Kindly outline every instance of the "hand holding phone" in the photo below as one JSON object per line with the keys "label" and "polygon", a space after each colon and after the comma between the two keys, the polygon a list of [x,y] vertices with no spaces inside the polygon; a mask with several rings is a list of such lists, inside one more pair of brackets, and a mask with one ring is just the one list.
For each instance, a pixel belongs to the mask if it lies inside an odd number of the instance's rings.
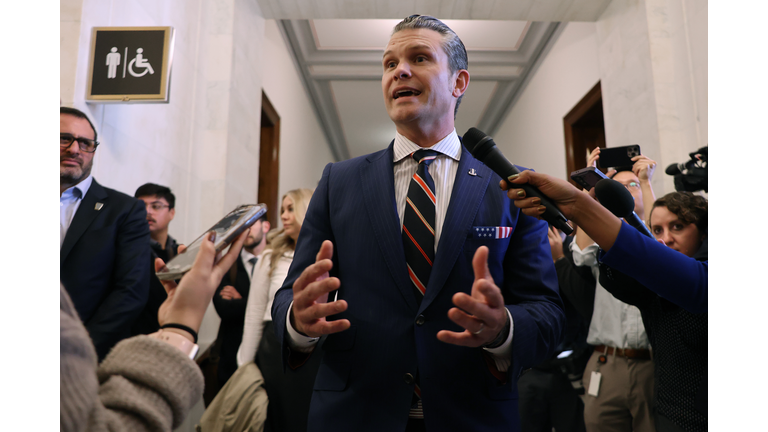
{"label": "hand holding phone", "polygon": [[214,246],[217,254],[228,246],[245,230],[251,226],[267,212],[267,204],[256,204],[254,205],[240,205],[228,214],[189,245],[184,252],[180,253],[167,263],[164,268],[156,272],[158,279],[163,280],[173,280],[178,279],[191,269],[200,250],[204,237],[212,231],[215,233]]}
{"label": "hand holding phone", "polygon": [[573,180],[581,186],[588,191],[592,189],[599,181],[608,177],[595,167],[589,166],[588,167],[572,172],[570,176],[572,180]]}

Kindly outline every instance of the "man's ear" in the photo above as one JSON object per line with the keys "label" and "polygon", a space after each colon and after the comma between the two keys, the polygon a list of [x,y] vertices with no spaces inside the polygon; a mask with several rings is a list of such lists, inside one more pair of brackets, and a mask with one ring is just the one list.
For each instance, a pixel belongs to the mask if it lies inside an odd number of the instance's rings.
{"label": "man's ear", "polygon": [[172,209],[171,208],[169,212],[170,216],[170,220],[174,220],[173,219],[175,216],[175,208]]}
{"label": "man's ear", "polygon": [[262,224],[262,229],[264,234],[268,233],[271,227],[269,221],[264,221]]}
{"label": "man's ear", "polygon": [[463,95],[467,88],[470,80],[469,71],[462,69],[457,72],[454,89],[452,95],[457,98]]}

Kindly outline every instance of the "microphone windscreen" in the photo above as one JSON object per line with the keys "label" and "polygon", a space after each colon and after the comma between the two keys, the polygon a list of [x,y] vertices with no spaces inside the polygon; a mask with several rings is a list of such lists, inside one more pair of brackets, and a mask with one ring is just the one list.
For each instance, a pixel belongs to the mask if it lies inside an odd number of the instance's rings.
{"label": "microphone windscreen", "polygon": [[634,199],[631,194],[624,185],[619,182],[612,179],[603,179],[598,181],[595,187],[595,194],[600,203],[617,217],[622,218],[626,217],[634,211]]}
{"label": "microphone windscreen", "polygon": [[462,141],[465,146],[474,157],[475,151],[478,143],[480,143],[487,135],[483,132],[476,128],[472,127],[462,136]]}
{"label": "microphone windscreen", "polygon": [[665,173],[668,175],[676,175],[682,173],[678,164],[671,164],[665,169]]}

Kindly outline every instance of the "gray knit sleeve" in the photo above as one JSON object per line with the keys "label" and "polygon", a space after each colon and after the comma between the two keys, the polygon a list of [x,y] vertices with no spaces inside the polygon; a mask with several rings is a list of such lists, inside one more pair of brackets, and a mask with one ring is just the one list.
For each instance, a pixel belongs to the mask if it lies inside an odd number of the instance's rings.
{"label": "gray knit sleeve", "polygon": [[169,431],[180,425],[190,409],[202,397],[203,385],[203,376],[197,365],[179,350],[161,341],[143,335],[124,340],[116,345],[97,369],[95,351],[88,335],[62,289],[61,315],[60,402],[60,431],[89,431],[93,430],[132,431]]}

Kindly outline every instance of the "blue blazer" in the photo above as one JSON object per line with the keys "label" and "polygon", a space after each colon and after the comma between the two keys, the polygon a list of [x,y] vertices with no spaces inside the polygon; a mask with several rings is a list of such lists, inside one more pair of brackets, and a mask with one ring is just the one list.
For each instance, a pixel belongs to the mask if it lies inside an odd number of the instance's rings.
{"label": "blue blazer", "polygon": [[[60,280],[69,295],[95,346],[99,359],[103,359],[112,347],[121,340],[130,336],[131,326],[146,304],[149,292],[149,269],[147,265],[150,259],[149,227],[146,221],[146,210],[143,202],[120,192],[102,186],[94,179],[76,212],[60,249]],[[96,209],[97,203],[101,203],[100,209]]]}
{"label": "blue blazer", "polygon": [[[348,301],[348,310],[329,319],[349,318],[352,328],[326,337],[312,355],[323,355],[315,384],[309,416],[309,431],[365,430],[370,431],[404,431],[415,387],[406,374],[418,375],[427,430],[517,431],[519,426],[516,380],[522,369],[546,360],[559,342],[564,324],[564,315],[548,241],[546,223],[521,214],[498,185],[501,178],[463,149],[457,175],[424,300],[418,305],[407,271],[394,192],[392,143],[387,149],[362,157],[327,165],[305,216],[292,265],[282,288],[277,293],[271,310],[278,338],[283,343],[285,362],[288,353],[285,320],[292,297],[292,285],[304,268],[315,262],[316,255],[324,239],[334,242],[333,275],[341,280],[337,298]],[[471,261],[479,245],[489,246],[489,271],[502,291],[513,320],[512,364],[503,384],[491,374],[481,348],[467,348],[440,342],[435,335],[441,330],[463,331],[446,316],[456,292],[470,292],[474,279]],[[474,227],[514,227],[509,238],[476,238]],[[477,176],[467,174],[473,168]]]}

